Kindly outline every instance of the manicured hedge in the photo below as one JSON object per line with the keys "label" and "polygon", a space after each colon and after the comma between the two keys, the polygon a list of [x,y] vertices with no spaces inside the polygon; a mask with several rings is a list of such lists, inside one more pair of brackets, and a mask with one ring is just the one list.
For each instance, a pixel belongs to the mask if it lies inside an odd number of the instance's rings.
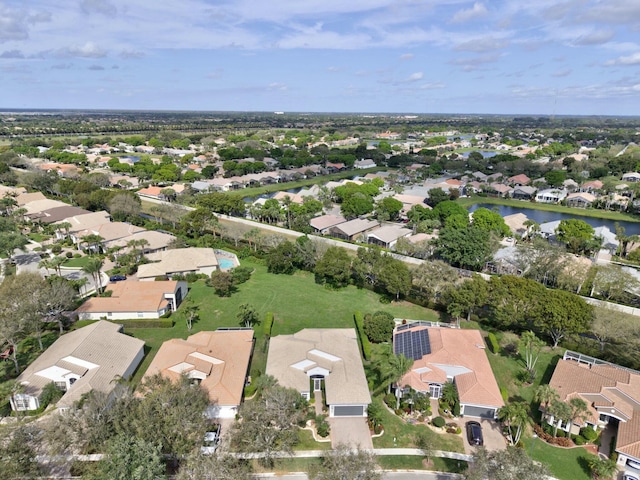
{"label": "manicured hedge", "polygon": [[264,333],[267,338],[270,338],[271,335],[274,318],[274,316],[273,312],[267,312],[265,316],[264,329]]}
{"label": "manicured hedge", "polygon": [[496,337],[493,333],[488,333],[487,338],[487,343],[491,351],[495,354],[499,352],[499,344]]}
{"label": "manicured hedge", "polygon": [[364,332],[364,318],[361,312],[358,311],[354,313],[354,319],[358,336],[359,337],[363,356],[365,360],[369,360],[371,356],[371,346],[368,338]]}
{"label": "manicured hedge", "polygon": [[438,417],[433,418],[432,423],[435,427],[444,427],[446,423],[445,419],[442,417],[438,416]]}

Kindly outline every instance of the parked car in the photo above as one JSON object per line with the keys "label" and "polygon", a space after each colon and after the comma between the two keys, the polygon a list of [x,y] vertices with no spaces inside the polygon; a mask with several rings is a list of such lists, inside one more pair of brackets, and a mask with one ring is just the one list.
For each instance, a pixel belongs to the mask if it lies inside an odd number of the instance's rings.
{"label": "parked car", "polygon": [[219,443],[220,439],[220,431],[221,429],[219,425],[216,425],[212,430],[205,433],[203,445],[201,447],[201,452],[204,454],[211,454],[215,453]]}
{"label": "parked car", "polygon": [[639,480],[637,475],[629,472],[625,472],[623,475],[622,480]]}
{"label": "parked car", "polygon": [[476,421],[470,421],[466,423],[467,438],[470,445],[481,446],[483,445],[483,438],[482,429],[480,423]]}
{"label": "parked car", "polygon": [[114,275],[110,276],[110,281],[113,282],[123,281],[126,280],[127,277],[124,275]]}

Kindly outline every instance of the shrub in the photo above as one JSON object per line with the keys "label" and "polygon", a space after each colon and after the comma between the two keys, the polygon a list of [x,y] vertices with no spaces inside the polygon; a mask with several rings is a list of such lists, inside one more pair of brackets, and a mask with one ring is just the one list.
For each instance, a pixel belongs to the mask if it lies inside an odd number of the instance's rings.
{"label": "shrub", "polygon": [[371,347],[368,337],[364,334],[363,321],[363,316],[361,312],[354,312],[354,320],[360,343],[364,359],[367,360],[371,357]]}
{"label": "shrub", "polygon": [[446,422],[445,419],[439,416],[434,418],[433,418],[432,422],[433,426],[440,428],[445,426]]}
{"label": "shrub", "polygon": [[580,429],[580,436],[582,436],[585,440],[589,442],[593,442],[597,439],[599,435],[597,431],[590,427],[584,427]]}
{"label": "shrub", "polygon": [[190,272],[185,275],[184,278],[188,283],[194,283],[199,280],[208,278],[207,275],[203,274],[199,274],[194,272]]}
{"label": "shrub", "polygon": [[73,257],[73,253],[69,251],[68,250],[65,254],[66,258],[71,259]]}
{"label": "shrub", "polygon": [[244,283],[249,280],[253,269],[243,266],[239,266],[231,270],[231,275],[232,273],[234,283],[237,285]]}
{"label": "shrub", "polygon": [[326,416],[322,415],[318,415],[315,420],[316,422],[316,428],[318,435],[324,438],[328,436],[330,432],[330,426],[328,422],[326,420]]}
{"label": "shrub", "polygon": [[499,344],[502,350],[509,355],[513,355],[517,354],[518,348],[519,339],[518,335],[512,332],[503,332]]}
{"label": "shrub", "polygon": [[74,255],[73,253],[73,258],[80,258],[82,255],[79,253],[75,253]]}
{"label": "shrub", "polygon": [[390,313],[382,311],[378,311],[371,315],[366,315],[364,319],[363,326],[364,332],[370,341],[374,343],[378,343],[387,342],[391,340],[394,327],[395,327],[394,317]]}
{"label": "shrub", "polygon": [[161,318],[159,319],[144,319],[140,320],[136,319],[126,320],[121,320],[113,321],[112,323],[120,324],[127,328],[173,328],[173,320],[169,318]]}
{"label": "shrub", "polygon": [[265,321],[263,326],[265,335],[268,339],[271,335],[272,327],[273,326],[274,316],[273,312],[267,312],[265,315]]}
{"label": "shrub", "polygon": [[452,412],[453,416],[458,417],[460,416],[460,403],[455,401]]}
{"label": "shrub", "polygon": [[507,387],[500,387],[500,392],[503,399],[505,403],[507,402],[508,398],[508,392],[506,388]]}
{"label": "shrub", "polygon": [[62,249],[62,246],[58,244],[54,244],[51,249],[52,253],[57,254],[61,253]]}
{"label": "shrub", "polygon": [[496,336],[492,333],[488,333],[487,337],[486,338],[487,343],[492,353],[496,354],[499,353],[499,347],[500,349]]}
{"label": "shrub", "polygon": [[389,393],[385,395],[384,400],[385,404],[390,408],[395,409],[396,402],[396,398],[394,394],[390,393]]}
{"label": "shrub", "polygon": [[571,438],[574,443],[579,446],[584,445],[587,443],[587,440],[583,437],[580,435],[572,435]]}
{"label": "shrub", "polygon": [[251,397],[256,391],[257,387],[254,383],[251,384],[244,387],[244,397],[247,398]]}
{"label": "shrub", "polygon": [[63,396],[64,392],[56,386],[54,382],[50,382],[44,386],[40,395],[39,400],[40,404],[40,408],[45,409],[48,405],[56,402]]}

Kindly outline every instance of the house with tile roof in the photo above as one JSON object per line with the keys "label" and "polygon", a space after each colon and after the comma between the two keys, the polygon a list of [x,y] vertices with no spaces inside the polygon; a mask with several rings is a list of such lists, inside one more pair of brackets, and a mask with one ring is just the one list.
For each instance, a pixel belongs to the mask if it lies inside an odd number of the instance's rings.
{"label": "house with tile roof", "polygon": [[295,389],[308,400],[313,395],[322,391],[323,387],[330,417],[366,417],[371,398],[360,354],[356,332],[354,328],[334,329],[323,328],[311,329],[307,328],[292,335],[279,335],[270,339],[266,373],[275,377],[282,386]]}
{"label": "house with tile roof", "polygon": [[574,423],[556,419],[551,414],[546,418],[550,425],[556,424],[565,431],[577,432],[581,427],[589,426],[595,429],[600,428],[613,429],[612,433],[616,438],[615,450],[618,454],[618,465],[627,467],[640,464],[640,372],[571,351],[566,351],[562,359],[558,361],[549,384],[558,393],[560,401],[567,402],[574,398],[580,398],[587,404],[588,410],[584,420],[574,419]]}
{"label": "house with tile roof", "polygon": [[393,334],[393,348],[395,354],[402,354],[414,360],[411,370],[397,382],[400,387],[408,386],[433,398],[440,398],[445,384],[452,381],[457,386],[462,416],[496,419],[498,409],[505,405],[486,354],[484,340],[479,330],[471,330],[443,327],[434,327],[410,323],[396,327]]}
{"label": "house with tile roof", "polygon": [[379,245],[385,248],[393,249],[399,239],[410,236],[413,232],[411,229],[406,228],[399,224],[388,224],[369,232],[367,235],[367,243]]}
{"label": "house with tile roof", "polygon": [[65,392],[57,404],[58,409],[68,409],[85,394],[93,390],[111,394],[116,387],[118,378],[129,379],[144,357],[144,341],[123,334],[122,326],[106,321],[99,321],[62,335],[30,365],[16,380],[22,387],[22,392],[13,395],[10,401],[12,409],[17,411],[36,410],[40,407],[39,397],[44,387],[52,382]]}
{"label": "house with tile roof", "polygon": [[583,208],[587,208],[592,206],[596,199],[596,198],[593,194],[586,192],[576,192],[568,195],[565,200],[568,207],[572,207]]}
{"label": "house with tile roof", "polygon": [[345,217],[338,215],[326,214],[328,215],[323,215],[312,218],[309,222],[311,227],[314,229],[314,233],[323,235],[327,233],[331,227],[344,223],[347,221]]}
{"label": "house with tile roof", "polygon": [[380,225],[378,221],[358,218],[342,223],[341,223],[329,228],[329,235],[347,240],[355,240],[364,234],[376,228]]}
{"label": "house with tile roof", "polygon": [[214,271],[219,270],[219,262],[216,254],[213,248],[193,248],[173,249],[162,251],[147,255],[147,259],[152,263],[143,264],[138,267],[137,276],[140,281],[153,281],[157,277],[165,277],[170,278],[174,275],[185,275],[190,273],[203,274],[210,276]]}
{"label": "house with tile roof", "polygon": [[203,331],[190,336],[186,340],[172,339],[163,343],[143,376],[143,381],[156,373],[176,381],[182,374],[201,385],[208,393],[211,405],[207,412],[208,418],[234,418],[242,401],[244,388],[249,370],[249,364],[253,349],[253,329],[242,329]]}
{"label": "house with tile roof", "polygon": [[79,307],[75,311],[79,320],[98,320],[157,319],[168,313],[177,309],[188,292],[187,281],[169,281],[143,282],[131,280],[108,284],[105,292],[110,292],[110,296],[104,297],[93,297],[88,299]]}

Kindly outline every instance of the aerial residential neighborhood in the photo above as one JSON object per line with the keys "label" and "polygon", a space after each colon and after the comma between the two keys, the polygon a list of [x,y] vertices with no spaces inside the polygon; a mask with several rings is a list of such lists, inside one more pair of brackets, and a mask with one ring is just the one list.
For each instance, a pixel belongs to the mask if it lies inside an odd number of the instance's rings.
{"label": "aerial residential neighborhood", "polygon": [[199,465],[231,463],[238,472],[293,471],[299,456],[318,459],[344,451],[367,453],[375,471],[402,469],[439,471],[462,478],[473,473],[485,454],[497,461],[511,454],[561,480],[640,475],[638,316],[640,289],[640,226],[634,177],[636,145],[602,133],[576,142],[574,130],[541,133],[534,127],[494,125],[490,135],[464,125],[435,131],[402,117],[390,131],[381,125],[334,135],[317,126],[305,134],[291,126],[246,137],[221,133],[163,140],[152,135],[123,135],[113,139],[15,141],[7,147],[0,197],[1,284],[0,329],[2,424],[8,433],[2,446],[10,451],[21,442],[33,452],[32,470],[47,475],[46,459],[62,455],[70,460],[59,470],[79,478],[108,471],[124,451],[147,452],[157,475],[184,475]]}

